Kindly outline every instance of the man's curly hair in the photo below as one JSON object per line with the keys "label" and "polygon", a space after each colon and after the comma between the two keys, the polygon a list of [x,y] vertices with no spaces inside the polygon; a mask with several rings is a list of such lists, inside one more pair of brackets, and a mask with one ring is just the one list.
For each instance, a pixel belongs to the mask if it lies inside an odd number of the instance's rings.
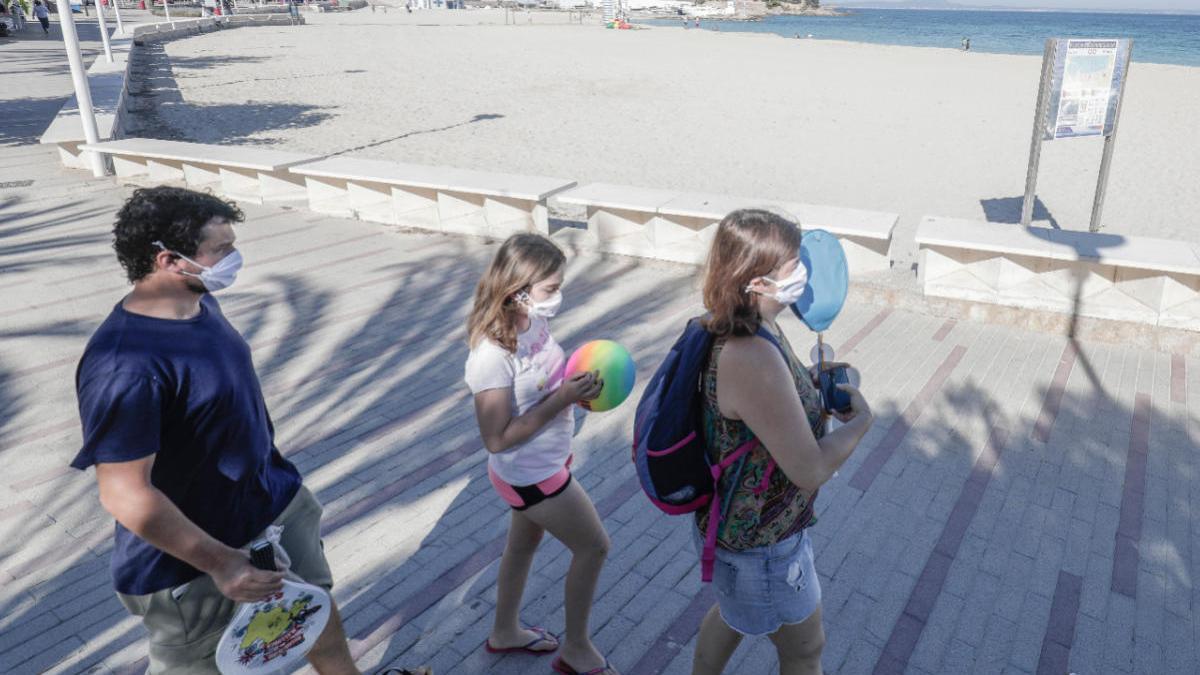
{"label": "man's curly hair", "polygon": [[166,248],[189,257],[194,257],[202,240],[202,229],[214,219],[231,223],[243,222],[245,216],[236,205],[210,194],[182,188],[160,186],[137,189],[120,210],[113,228],[113,246],[130,282],[141,280],[154,271],[154,260],[159,250],[152,242],[161,241]]}

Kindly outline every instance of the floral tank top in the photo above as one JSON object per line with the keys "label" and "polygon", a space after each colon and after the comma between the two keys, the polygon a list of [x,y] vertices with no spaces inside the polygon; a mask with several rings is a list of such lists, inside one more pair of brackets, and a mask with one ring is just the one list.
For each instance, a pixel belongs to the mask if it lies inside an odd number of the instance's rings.
{"label": "floral tank top", "polygon": [[[770,463],[770,454],[761,443],[747,455],[739,480],[736,462],[725,471],[718,487],[723,509],[727,514],[718,531],[718,546],[731,550],[742,550],[774,544],[796,534],[816,522],[813,506],[818,492],[805,494],[777,467],[772,471],[766,490],[756,494]],[[717,366],[726,338],[716,338],[703,379],[703,421],[710,460],[715,464],[755,436],[744,422],[721,416],[717,401]],[[818,391],[811,381],[811,375],[796,356],[786,338],[768,327],[780,342],[809,422],[818,438],[824,435],[825,428]],[[702,537],[708,524],[709,509],[696,510],[696,522]],[[735,481],[731,502],[727,506],[724,501]]]}

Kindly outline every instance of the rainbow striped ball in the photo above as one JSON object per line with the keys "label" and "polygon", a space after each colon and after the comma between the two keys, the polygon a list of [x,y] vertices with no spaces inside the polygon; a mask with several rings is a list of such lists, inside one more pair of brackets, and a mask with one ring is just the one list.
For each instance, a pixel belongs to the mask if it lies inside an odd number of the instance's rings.
{"label": "rainbow striped ball", "polygon": [[593,412],[601,412],[610,410],[620,405],[630,394],[634,385],[636,374],[635,365],[628,351],[622,345],[610,340],[594,340],[583,345],[572,354],[565,367],[564,376],[568,379],[577,373],[598,371],[604,383],[599,396],[591,401],[580,401],[579,405]]}

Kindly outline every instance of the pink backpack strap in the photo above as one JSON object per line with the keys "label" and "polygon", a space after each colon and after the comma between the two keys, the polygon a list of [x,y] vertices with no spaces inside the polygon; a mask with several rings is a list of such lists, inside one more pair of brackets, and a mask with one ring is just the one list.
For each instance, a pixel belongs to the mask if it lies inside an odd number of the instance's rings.
{"label": "pink backpack strap", "polygon": [[714,491],[709,507],[709,515],[701,558],[702,583],[708,583],[712,581],[715,559],[715,554],[718,530],[721,513],[721,496],[719,485],[723,472],[736,461],[758,446],[758,439],[752,439],[739,447],[731,454],[710,468],[714,483]]}

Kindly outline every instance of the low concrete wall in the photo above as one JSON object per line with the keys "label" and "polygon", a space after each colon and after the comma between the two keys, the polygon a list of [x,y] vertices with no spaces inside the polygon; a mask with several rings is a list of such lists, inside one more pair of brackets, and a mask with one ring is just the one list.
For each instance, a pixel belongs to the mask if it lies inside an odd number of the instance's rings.
{"label": "low concrete wall", "polygon": [[[135,44],[177,39],[227,28],[233,28],[254,25],[293,25],[293,20],[287,13],[254,13],[219,17],[185,19],[137,26],[134,30]],[[304,24],[304,17],[299,17],[295,23]]]}
{"label": "low concrete wall", "polygon": [[[101,55],[88,70],[87,77],[98,134],[101,141],[122,136],[129,104],[127,81],[129,69],[130,53],[134,47],[132,37],[113,37],[110,41],[113,58],[111,64]],[[72,95],[64,104],[54,119],[44,132],[39,143],[57,146],[62,164],[74,168],[86,169],[90,166],[78,147],[85,142],[82,122],[76,97]]]}
{"label": "low concrete wall", "polygon": [[[261,25],[291,25],[294,21],[288,14],[243,14],[229,17],[182,19],[177,21],[137,25],[125,36],[114,36],[111,40],[114,62],[110,63],[102,57],[98,58],[88,70],[89,88],[91,92],[100,142],[124,137],[125,116],[130,110],[129,82],[130,76],[129,67],[131,52],[144,44],[181,38],[222,29]],[[87,169],[88,163],[79,147],[86,142],[76,99],[71,96],[41,136],[40,143],[57,146],[63,165],[74,168]],[[304,24],[303,16],[295,23]]]}
{"label": "low concrete wall", "polygon": [[1188,242],[1104,233],[1057,230],[1008,224],[975,222],[961,219],[925,217],[915,236],[920,252],[918,275],[924,295],[1057,313],[1065,316],[1085,317],[1200,332],[1200,248]]}

